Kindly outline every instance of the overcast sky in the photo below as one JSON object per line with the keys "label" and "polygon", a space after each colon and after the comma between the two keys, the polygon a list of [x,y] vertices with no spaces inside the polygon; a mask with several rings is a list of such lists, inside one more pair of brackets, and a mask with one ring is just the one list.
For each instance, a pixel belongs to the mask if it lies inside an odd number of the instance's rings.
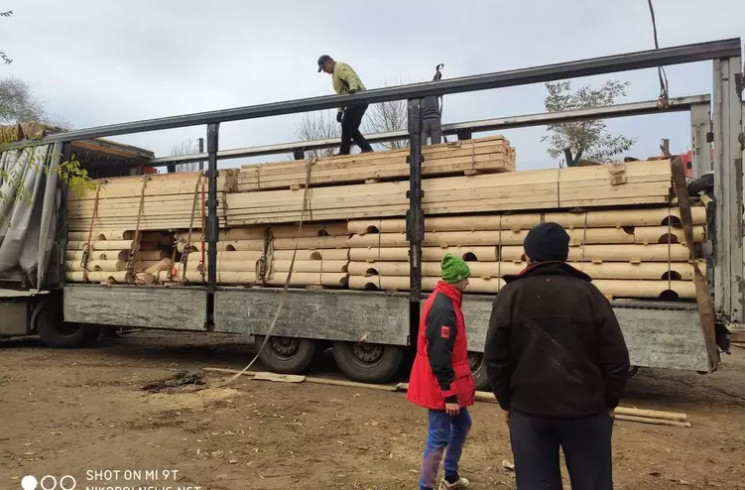
{"label": "overcast sky", "polygon": [[[14,76],[30,82],[34,91],[50,111],[79,128],[333,93],[329,75],[316,73],[316,58],[325,52],[352,65],[369,89],[396,81],[414,82],[430,80],[436,63],[444,63],[447,78],[648,49],[653,47],[647,0],[417,1],[360,1],[117,0],[2,0],[0,10],[13,10],[13,17],[0,19],[0,48],[15,60],[11,65],[0,66],[0,76]],[[745,0],[654,0],[661,47],[745,36]],[[536,85],[447,96],[443,116],[444,123],[543,112],[544,86]],[[673,152],[688,149],[689,133],[687,113],[608,121],[610,129],[639,139],[631,153],[639,157],[659,154],[659,139],[669,137]],[[296,141],[297,114],[261,120],[223,124],[220,149]],[[711,63],[700,63],[667,68],[671,96],[711,93]],[[544,127],[506,131],[517,152],[519,169],[554,166],[540,140]],[[115,138],[151,150],[163,157],[182,140],[204,136],[204,127],[191,128]],[[655,69],[613,75],[632,82],[626,102],[654,99],[660,94]],[[606,76],[575,81],[599,85]]]}

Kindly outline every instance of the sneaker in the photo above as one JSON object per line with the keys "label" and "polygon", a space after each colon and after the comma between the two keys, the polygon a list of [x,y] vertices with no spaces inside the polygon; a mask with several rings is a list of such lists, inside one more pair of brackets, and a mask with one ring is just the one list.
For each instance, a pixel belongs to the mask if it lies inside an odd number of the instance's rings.
{"label": "sneaker", "polygon": [[467,478],[460,477],[456,482],[451,483],[447,482],[444,478],[440,483],[439,490],[447,490],[460,489],[468,487],[470,482]]}

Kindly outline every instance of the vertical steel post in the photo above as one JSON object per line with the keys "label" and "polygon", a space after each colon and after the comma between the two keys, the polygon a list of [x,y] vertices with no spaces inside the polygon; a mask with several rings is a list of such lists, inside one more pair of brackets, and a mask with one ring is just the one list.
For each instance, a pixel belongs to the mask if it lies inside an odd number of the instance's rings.
{"label": "vertical steel post", "polygon": [[742,154],[739,138],[742,128],[740,119],[742,110],[737,87],[737,75],[740,69],[740,57],[714,60],[714,86],[713,115],[714,137],[714,166],[716,209],[716,238],[714,250],[715,306],[717,313],[725,323],[743,324],[745,310],[745,280],[743,276],[743,237],[745,233],[743,221],[743,188],[745,177],[743,173]]}
{"label": "vertical steel post", "polygon": [[691,106],[690,116],[691,118],[691,145],[693,178],[699,178],[707,173],[712,172],[711,146],[707,140],[708,135],[711,130],[711,117],[709,104],[696,104]]}
{"label": "vertical steel post", "polygon": [[218,204],[217,197],[217,157],[219,137],[219,123],[208,124],[207,134],[208,170],[207,169],[208,185],[208,224],[207,229],[208,253],[208,280],[207,291],[208,295],[207,306],[208,306],[207,317],[208,329],[214,327],[214,295],[216,290],[217,268],[217,246],[219,230],[219,223],[217,213]]}
{"label": "vertical steel post", "polygon": [[420,315],[422,244],[424,236],[424,214],[422,208],[422,200],[423,194],[421,182],[422,178],[421,132],[421,99],[413,99],[408,101],[408,125],[410,149],[409,161],[410,169],[409,209],[407,213],[407,238],[409,242],[410,282],[410,341],[413,345],[416,341],[416,332],[418,331]]}
{"label": "vertical steel post", "polygon": [[[198,138],[198,151],[200,154],[204,152],[204,138],[199,137],[201,138]],[[204,161],[200,161],[198,165],[198,169],[200,172],[204,170]]]}

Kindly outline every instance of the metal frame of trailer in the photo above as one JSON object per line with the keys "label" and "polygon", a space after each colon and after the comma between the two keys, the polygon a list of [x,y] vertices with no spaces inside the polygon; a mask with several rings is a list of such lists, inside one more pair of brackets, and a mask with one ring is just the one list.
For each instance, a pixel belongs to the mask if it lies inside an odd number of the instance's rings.
{"label": "metal frame of trailer", "polygon": [[[716,194],[716,231],[713,254],[714,268],[713,294],[719,320],[729,324],[744,324],[743,269],[742,68],[740,39],[730,39],[444,80],[370,90],[349,95],[332,95],[125,123],[68,132],[47,137],[39,143],[53,143],[56,159],[68,153],[71,141],[206,124],[207,152],[176,158],[155,158],[149,164],[160,165],[207,160],[209,269],[207,287],[146,288],[130,286],[103,287],[79,284],[48,284],[47,289],[64,288],[64,320],[75,322],[182,330],[234,332],[262,335],[277,301],[278,289],[218,287],[216,283],[217,199],[217,160],[292,151],[298,156],[307,149],[330,147],[335,141],[306,142],[219,151],[219,124],[224,122],[335,108],[342,105],[407,99],[409,111],[409,126],[406,131],[373,135],[374,142],[405,138],[410,139],[410,208],[406,218],[411,260],[411,292],[398,294],[346,291],[319,291],[291,290],[288,305],[279,320],[274,334],[318,339],[408,345],[418,325],[421,298],[421,249],[423,229],[419,108],[421,97],[481,90],[700,61],[713,61],[713,98],[697,96],[551,114],[541,114],[446,125],[445,133],[468,137],[475,132],[589,119],[684,111],[691,113],[691,135],[696,175],[714,171]],[[693,369],[705,372],[716,368],[716,361],[708,357],[695,305],[641,302],[614,302],[635,365]],[[481,352],[491,301],[489,297],[471,295],[464,301],[472,350]],[[716,153],[712,164],[706,144],[713,143]]]}

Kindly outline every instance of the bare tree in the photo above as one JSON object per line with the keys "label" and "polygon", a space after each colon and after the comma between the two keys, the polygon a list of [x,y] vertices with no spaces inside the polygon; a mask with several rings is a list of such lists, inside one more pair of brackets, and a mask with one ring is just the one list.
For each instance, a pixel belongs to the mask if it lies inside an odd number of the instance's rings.
{"label": "bare tree", "polygon": [[[551,134],[544,136],[541,141],[548,141],[549,145],[547,151],[552,158],[566,157],[568,166],[576,165],[582,157],[601,162],[608,162],[615,156],[629,150],[635,142],[635,138],[610,134],[603,119],[577,122],[550,125],[546,128]],[[608,106],[614,104],[617,98],[625,96],[629,83],[611,79],[598,89],[593,89],[589,86],[583,86],[572,92],[570,81],[563,81],[546,83],[548,94],[545,100],[545,106],[548,112],[557,112],[578,109]]]}
{"label": "bare tree", "polygon": [[[8,57],[6,53],[2,50],[0,50],[0,58],[5,64],[9,64],[12,63],[12,59]],[[12,16],[14,11],[10,10],[8,11],[0,11],[0,17],[4,17],[7,18]]]}
{"label": "bare tree", "polygon": [[[329,139],[339,139],[341,135],[341,125],[335,121],[335,111],[324,111],[313,113],[305,113],[297,126],[296,133],[297,138],[302,141],[309,141]],[[325,148],[327,149],[310,150],[306,153],[316,157],[333,156],[335,148]]]}
{"label": "bare tree", "polygon": [[30,86],[27,82],[11,77],[0,79],[0,124],[37,121],[42,122],[48,118],[48,115],[39,101],[35,98],[31,92]]}
{"label": "bare tree", "polygon": [[[188,155],[198,153],[198,143],[191,139],[181,141],[179,144],[173,146],[171,152],[171,156],[177,156]],[[176,172],[190,172],[199,170],[199,162],[190,162],[188,163],[180,164],[176,166]]]}
{"label": "bare tree", "polygon": [[[406,129],[408,122],[408,108],[406,99],[405,100],[389,101],[373,104],[368,110],[366,114],[367,117],[363,127],[365,133],[375,133],[396,131]],[[407,139],[382,143],[378,144],[385,149],[395,149],[406,148],[410,145]],[[386,82],[385,87],[391,86]]]}

